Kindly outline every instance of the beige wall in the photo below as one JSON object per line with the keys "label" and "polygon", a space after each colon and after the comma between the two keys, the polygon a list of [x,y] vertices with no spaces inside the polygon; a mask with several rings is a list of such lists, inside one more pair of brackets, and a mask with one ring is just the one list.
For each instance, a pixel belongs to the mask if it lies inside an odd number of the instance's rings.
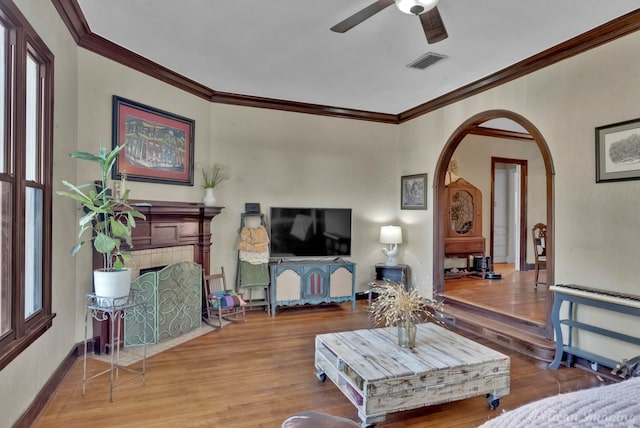
{"label": "beige wall", "polygon": [[[217,204],[226,208],[212,222],[213,243],[210,266],[215,270],[224,265],[228,281],[234,284],[237,259],[236,243],[245,202],[259,202],[264,213],[268,215],[270,206],[333,207],[353,208],[353,237],[352,259],[357,262],[357,281],[359,289],[364,289],[373,276],[373,264],[384,260],[377,239],[380,224],[394,220],[398,203],[396,197],[399,184],[395,172],[397,165],[397,126],[262,109],[213,104],[187,94],[85,50],[79,50],[79,103],[83,106],[79,115],[79,147],[84,150],[95,150],[99,140],[110,144],[112,95],[119,95],[137,102],[195,119],[195,183],[194,187],[156,184],[127,181],[131,199],[190,201],[201,201],[203,195],[201,169],[203,163],[220,163],[227,167],[231,178],[215,190]],[[89,255],[87,251],[78,265],[78,276],[90,280]],[[79,183],[94,180],[90,172],[79,167]]]}
{"label": "beige wall", "polygon": [[[219,162],[228,165],[232,178],[218,190],[218,201],[227,208],[213,222],[214,242],[212,266],[224,265],[233,279],[236,257],[234,246],[244,202],[261,202],[264,212],[270,205],[293,205],[349,207],[354,208],[353,260],[358,263],[358,284],[361,290],[372,274],[372,265],[383,260],[377,238],[380,224],[394,223],[404,226],[404,239],[399,260],[412,266],[412,280],[425,294],[432,290],[433,172],[444,143],[462,122],[481,111],[498,108],[514,111],[529,119],[543,134],[551,150],[556,169],[556,282],[571,282],[639,294],[635,261],[640,247],[640,181],[595,184],[593,127],[640,117],[640,50],[640,32],[500,87],[397,126],[233,106],[211,104],[76,47],[50,2],[35,0],[14,0],[56,56],[55,81],[55,135],[54,182],[59,183],[64,178],[92,181],[95,175],[66,156],[76,148],[94,151],[100,141],[111,144],[111,96],[115,94],[196,120],[196,163]],[[75,343],[83,339],[83,294],[90,289],[90,253],[85,249],[76,259],[67,255],[76,234],[74,206],[70,201],[54,197],[54,284],[53,309],[57,314],[52,328],[0,373],[0,426],[10,426],[24,411]],[[196,187],[130,183],[133,199],[200,201],[200,174],[196,171]],[[399,211],[399,176],[428,172],[428,211]]]}
{"label": "beige wall", "polygon": [[[67,202],[54,196],[53,205],[53,285],[52,308],[56,316],[53,321],[53,327],[0,372],[0,426],[9,427],[25,410],[78,340],[75,334],[80,318],[77,309],[82,297],[74,273],[75,262],[68,255],[75,238],[75,208]],[[67,29],[58,18],[52,3],[39,0],[17,0],[16,4],[55,56],[54,117],[54,182],[59,184],[62,179],[75,175],[76,164],[67,156],[76,146],[76,135],[78,106],[76,81],[78,77],[76,63],[77,48]]]}
{"label": "beige wall", "polygon": [[[275,111],[212,104],[82,49],[78,49],[50,3],[42,4],[37,0],[23,0],[16,3],[56,56],[55,79],[54,190],[61,190],[60,180],[67,179],[80,183],[93,181],[97,176],[88,163],[74,161],[67,155],[77,149],[95,153],[101,143],[111,145],[111,121],[112,95],[117,95],[190,118],[195,119],[195,187],[128,182],[132,198],[155,200],[200,201],[203,195],[200,170],[203,163],[220,162],[228,167],[232,178],[217,190],[218,203],[226,208],[213,222],[214,246],[212,250],[212,266],[224,266],[230,280],[234,281],[237,253],[235,247],[241,214],[245,202],[260,202],[265,213],[271,205],[346,207],[353,208],[353,260],[357,261],[357,285],[362,290],[373,275],[373,264],[384,260],[377,238],[379,226],[396,220],[398,200],[397,155],[398,126]],[[84,339],[84,314],[83,295],[91,290],[91,256],[89,248],[83,249],[75,259],[68,254],[77,234],[75,205],[71,201],[54,196],[54,235],[53,310],[58,314],[54,321],[54,327],[0,373],[0,426],[10,426],[24,411],[74,345]]]}
{"label": "beige wall", "polygon": [[[596,287],[639,293],[635,258],[640,248],[640,197],[640,181],[595,184],[594,127],[640,117],[640,105],[637,101],[640,94],[640,51],[635,48],[640,41],[640,32],[629,36],[496,88],[418,118],[400,126],[400,171],[415,169],[433,171],[444,144],[462,122],[480,112],[495,109],[510,110],[527,118],[540,130],[550,149],[555,167],[556,283],[575,283]],[[431,276],[432,262],[431,252],[432,224],[425,214],[415,232],[416,245],[428,251],[421,252],[425,276]],[[410,220],[403,212],[402,219]]]}
{"label": "beige wall", "polygon": [[380,251],[381,245],[377,242],[380,225],[396,219],[398,202],[397,191],[399,184],[395,172],[397,165],[397,126],[251,108],[214,105],[211,112],[212,141],[209,159],[229,165],[232,179],[224,184],[217,193],[218,199],[226,208],[222,215],[213,221],[216,242],[212,250],[212,265],[223,264],[228,272],[234,273],[237,255],[235,250],[241,213],[245,202],[258,202],[268,217],[270,206],[352,207],[352,260],[357,263],[357,287],[362,291],[373,277],[373,264],[385,260]]}
{"label": "beige wall", "polygon": [[[494,109],[510,110],[527,118],[542,133],[551,152],[555,169],[555,277],[558,284],[571,283],[640,295],[637,277],[637,255],[640,251],[640,181],[605,183],[595,184],[594,127],[640,117],[640,49],[640,33],[635,33],[522,78],[418,118],[400,126],[400,172],[416,169],[432,172],[445,143],[463,121],[481,112]],[[406,223],[411,223],[412,250],[418,254],[409,263],[420,268],[421,283],[426,285],[425,293],[430,293],[432,282],[432,222],[430,213],[424,213],[417,222],[412,212],[401,216]],[[626,347],[621,352],[615,347],[603,345],[603,340],[582,336],[582,346],[617,357],[637,355],[639,350]],[[629,319],[627,331],[637,331],[640,324],[637,319]],[[600,312],[590,317],[595,320],[610,317]]]}

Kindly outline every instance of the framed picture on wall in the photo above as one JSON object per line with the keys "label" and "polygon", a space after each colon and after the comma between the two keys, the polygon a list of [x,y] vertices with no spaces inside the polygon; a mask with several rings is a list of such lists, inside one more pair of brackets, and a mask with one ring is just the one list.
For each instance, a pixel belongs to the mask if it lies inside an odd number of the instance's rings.
{"label": "framed picture on wall", "polygon": [[112,143],[113,148],[126,143],[126,148],[120,154],[112,174],[113,179],[120,179],[125,175],[127,180],[192,186],[194,178],[194,131],[196,121],[113,95],[113,104]]}
{"label": "framed picture on wall", "polygon": [[426,210],[427,208],[426,196],[427,192],[427,173],[419,174],[403,176],[401,178],[401,209],[410,210]]}
{"label": "framed picture on wall", "polygon": [[595,128],[596,154],[596,183],[612,181],[635,180],[640,179],[640,119],[636,119]]}

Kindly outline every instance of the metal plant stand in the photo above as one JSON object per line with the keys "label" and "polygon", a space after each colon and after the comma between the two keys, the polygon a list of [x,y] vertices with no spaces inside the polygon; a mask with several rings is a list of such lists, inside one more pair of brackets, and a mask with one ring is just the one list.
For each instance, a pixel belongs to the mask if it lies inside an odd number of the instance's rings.
{"label": "metal plant stand", "polygon": [[[147,350],[146,339],[146,329],[144,329],[143,352],[142,366],[141,370],[136,370],[120,365],[121,330],[122,322],[127,310],[142,309],[137,312],[144,314],[144,326],[146,322],[146,300],[142,294],[132,291],[130,295],[117,298],[105,298],[92,293],[85,296],[85,329],[83,375],[83,395],[85,394],[87,381],[107,373],[110,373],[109,394],[109,402],[113,401],[112,396],[113,388],[142,375],[143,385],[146,368],[146,354]],[[110,368],[91,376],[87,379],[87,358],[88,330],[89,320],[94,318],[99,321],[109,321],[111,325],[111,338]],[[134,374],[130,379],[117,383],[120,368]]]}

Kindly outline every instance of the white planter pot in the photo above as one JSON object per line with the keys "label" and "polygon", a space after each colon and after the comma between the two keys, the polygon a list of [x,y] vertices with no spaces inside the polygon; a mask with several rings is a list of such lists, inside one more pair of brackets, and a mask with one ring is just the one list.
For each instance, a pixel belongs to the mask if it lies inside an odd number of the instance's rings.
{"label": "white planter pot", "polygon": [[126,269],[115,271],[106,271],[103,269],[97,269],[93,271],[94,277],[94,289],[98,302],[102,306],[118,306],[126,303],[130,292],[131,280],[131,269]]}
{"label": "white planter pot", "polygon": [[203,199],[203,203],[205,206],[209,206],[210,207],[215,205],[216,199],[214,193],[213,194],[214,189],[212,188],[205,188],[205,194]]}

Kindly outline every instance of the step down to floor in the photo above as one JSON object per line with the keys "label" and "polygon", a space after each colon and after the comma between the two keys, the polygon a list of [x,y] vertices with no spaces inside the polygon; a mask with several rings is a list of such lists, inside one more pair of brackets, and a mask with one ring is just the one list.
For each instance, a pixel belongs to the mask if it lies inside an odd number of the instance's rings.
{"label": "step down to floor", "polygon": [[475,311],[450,303],[444,307],[442,320],[448,325],[472,333],[513,350],[543,361],[551,362],[555,355],[555,343],[526,329],[519,328],[518,323],[502,320],[498,321],[489,317],[481,311]]}

